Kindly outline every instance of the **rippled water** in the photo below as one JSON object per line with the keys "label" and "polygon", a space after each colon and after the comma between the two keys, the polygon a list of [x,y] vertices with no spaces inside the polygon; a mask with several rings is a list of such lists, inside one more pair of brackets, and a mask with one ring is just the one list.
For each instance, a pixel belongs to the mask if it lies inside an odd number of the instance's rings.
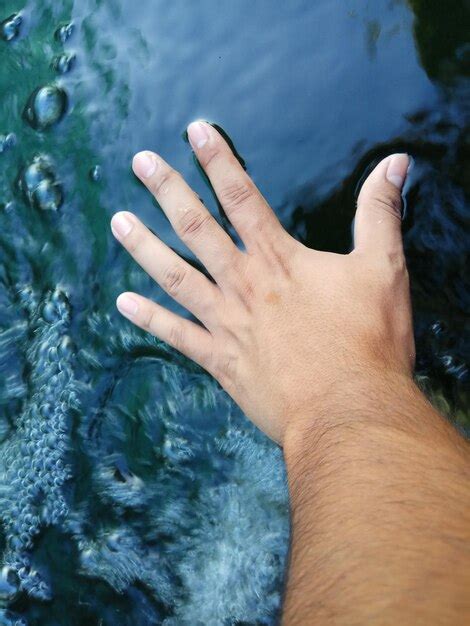
{"label": "rippled water", "polygon": [[287,229],[309,245],[338,252],[349,251],[356,189],[365,172],[379,158],[393,151],[409,151],[416,163],[407,186],[405,242],[411,276],[418,351],[417,372],[437,402],[463,429],[468,428],[469,337],[468,332],[468,196],[470,183],[467,103],[470,65],[469,17],[466,0],[379,0],[253,1],[175,0],[1,0],[0,22],[17,13],[21,19],[2,24],[0,46],[0,425],[0,624],[67,625],[275,624],[288,540],[287,494],[280,451],[252,427],[212,379],[165,346],[130,327],[114,310],[115,296],[124,289],[137,290],[179,310],[129,259],[109,235],[109,218],[115,210],[133,210],[178,251],[191,259],[169,227],[166,218],[129,171],[132,153],[145,148],[157,150],[182,173],[234,237],[183,138],[188,122],[201,116],[223,127]]}

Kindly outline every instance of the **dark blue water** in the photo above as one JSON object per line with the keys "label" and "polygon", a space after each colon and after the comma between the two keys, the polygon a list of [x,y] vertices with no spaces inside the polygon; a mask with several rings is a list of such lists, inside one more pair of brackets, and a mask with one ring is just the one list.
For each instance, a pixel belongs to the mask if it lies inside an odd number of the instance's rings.
{"label": "dark blue water", "polygon": [[406,190],[405,244],[411,278],[417,342],[417,375],[433,399],[463,429],[469,426],[468,244],[470,183],[468,129],[470,55],[468,2],[464,1],[332,0],[273,2],[269,0],[175,0],[1,0],[0,21],[19,14],[0,28],[0,43],[0,554],[0,624],[61,625],[195,625],[274,624],[278,613],[288,538],[287,496],[281,452],[250,425],[224,393],[205,373],[157,341],[134,329],[114,311],[114,298],[125,289],[137,290],[182,313],[136,266],[110,236],[109,217],[117,210],[132,210],[183,256],[191,258],[171,230],[165,217],[129,170],[133,153],[144,148],[155,150],[181,172],[231,234],[235,236],[195,164],[183,132],[189,122],[200,117],[222,126],[287,229],[310,246],[337,252],[349,251],[356,190],[365,173],[381,157],[395,151],[409,151],[415,162]]}

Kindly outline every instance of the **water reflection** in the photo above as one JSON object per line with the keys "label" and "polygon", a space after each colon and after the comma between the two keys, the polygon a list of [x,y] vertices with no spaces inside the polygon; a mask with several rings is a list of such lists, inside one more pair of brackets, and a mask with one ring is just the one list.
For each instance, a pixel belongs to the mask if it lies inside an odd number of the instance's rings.
{"label": "water reflection", "polygon": [[454,83],[470,75],[470,43],[468,34],[470,26],[470,11],[467,3],[456,0],[451,0],[445,3],[425,0],[408,0],[415,15],[414,28],[420,59],[424,69],[431,78],[447,85]]}

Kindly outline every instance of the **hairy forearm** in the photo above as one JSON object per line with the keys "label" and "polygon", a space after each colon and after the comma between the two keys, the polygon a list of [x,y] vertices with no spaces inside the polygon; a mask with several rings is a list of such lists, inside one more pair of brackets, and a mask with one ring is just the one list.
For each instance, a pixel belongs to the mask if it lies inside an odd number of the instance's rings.
{"label": "hairy forearm", "polygon": [[342,391],[342,397],[326,399],[311,421],[298,422],[286,432],[284,448],[289,480],[292,515],[292,545],[283,624],[287,626],[317,624],[464,624],[470,619],[470,561],[469,557],[470,527],[470,470],[465,441],[431,406],[410,380],[396,376],[388,379],[381,377],[351,381]]}

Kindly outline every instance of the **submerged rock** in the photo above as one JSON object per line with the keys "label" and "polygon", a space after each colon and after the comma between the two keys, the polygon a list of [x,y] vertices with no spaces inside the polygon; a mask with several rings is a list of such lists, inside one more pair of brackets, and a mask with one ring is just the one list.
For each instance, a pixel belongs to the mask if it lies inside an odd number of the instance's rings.
{"label": "submerged rock", "polygon": [[55,38],[59,41],[63,43],[64,43],[70,38],[73,33],[74,29],[74,25],[73,23],[69,23],[59,27],[55,32]]}
{"label": "submerged rock", "polygon": [[66,92],[62,88],[53,84],[40,87],[33,92],[28,101],[24,110],[24,117],[34,129],[43,130],[52,126],[59,122],[65,114],[68,103],[68,98]]}
{"label": "submerged rock", "polygon": [[76,59],[76,55],[73,53],[64,53],[54,58],[52,63],[52,67],[57,73],[61,74],[65,74],[69,72],[73,67],[75,63]]}
{"label": "submerged rock", "polygon": [[23,20],[20,14],[13,14],[4,20],[0,24],[0,37],[5,41],[10,41],[14,39],[18,36],[20,32],[20,28]]}
{"label": "submerged rock", "polygon": [[24,168],[20,174],[18,180],[18,188],[22,193],[29,205],[41,210],[58,210],[63,202],[63,194],[62,189],[56,178],[55,173],[49,160],[43,156],[36,156],[31,163]]}

